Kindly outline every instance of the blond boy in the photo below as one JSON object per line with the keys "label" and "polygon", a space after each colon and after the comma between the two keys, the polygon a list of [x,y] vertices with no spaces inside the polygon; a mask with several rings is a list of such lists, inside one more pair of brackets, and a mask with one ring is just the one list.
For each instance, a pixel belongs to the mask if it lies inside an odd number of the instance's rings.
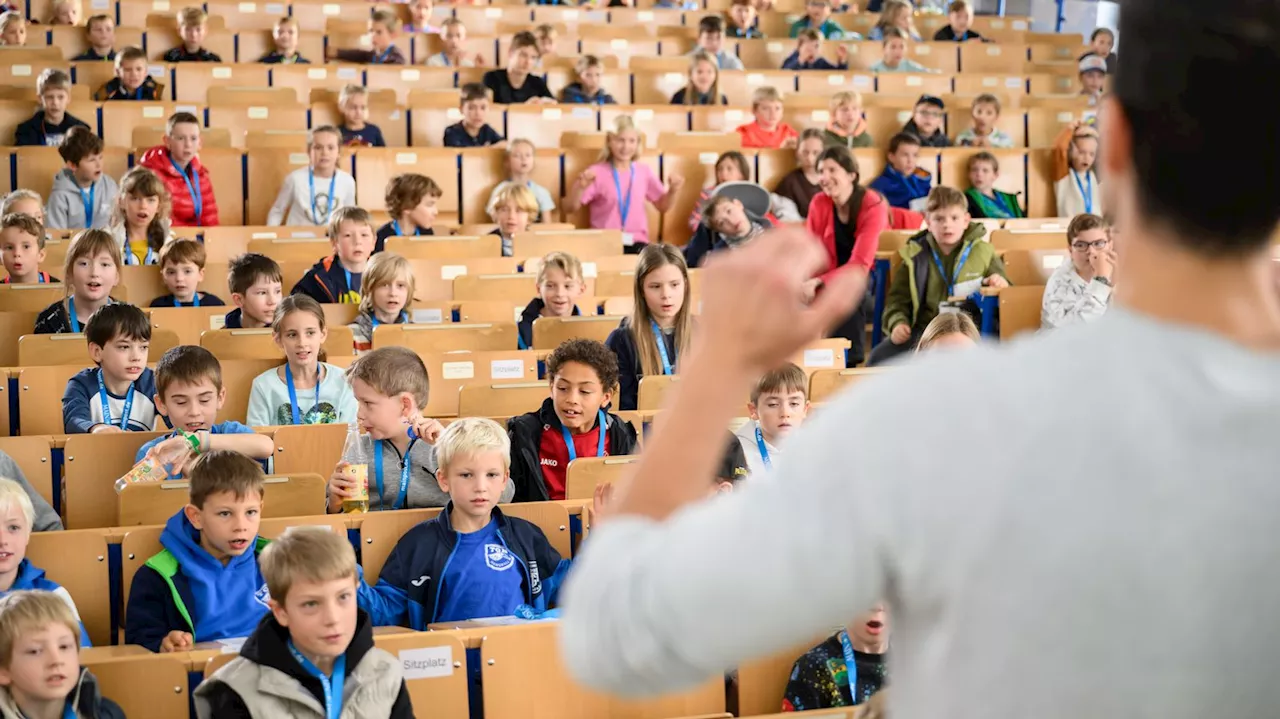
{"label": "blond boy", "polygon": [[79,640],[83,632],[72,610],[61,600],[50,593],[37,591],[19,591],[0,599],[0,715],[7,717],[93,717],[97,719],[124,719],[124,714],[118,705],[102,696],[96,678],[79,664]]}
{"label": "blond boy", "polygon": [[302,57],[298,51],[299,37],[299,26],[297,20],[292,16],[285,16],[278,19],[273,27],[272,33],[274,48],[257,61],[261,64],[310,64],[310,60]]}
{"label": "blond boy", "polygon": [[155,81],[149,74],[146,53],[140,47],[126,46],[115,57],[115,77],[99,88],[94,95],[94,99],[101,101],[109,100],[160,101],[164,100],[164,85]]}
{"label": "blond boy", "polygon": [[201,7],[184,7],[178,15],[178,23],[182,44],[166,52],[163,56],[163,61],[171,63],[182,62],[222,62],[221,57],[203,47],[208,32],[208,16]]}
{"label": "blond boy", "polygon": [[327,51],[331,59],[362,64],[385,64],[402,65],[407,64],[406,56],[395,44],[401,28],[400,20],[392,10],[380,9],[373,12],[368,24],[368,35],[371,49],[331,49]]}
{"label": "blond boy", "polygon": [[113,16],[106,14],[97,14],[89,17],[86,24],[86,37],[90,46],[86,51],[73,58],[73,62],[114,61],[116,56],[115,43],[115,22]]}
{"label": "blond boy", "polygon": [[71,82],[69,75],[65,71],[49,68],[41,72],[37,80],[37,91],[40,107],[32,117],[18,125],[15,132],[15,146],[59,146],[73,127],[89,127],[85,122],[66,112],[69,101]]}
{"label": "blond boy", "polygon": [[373,622],[357,605],[358,575],[354,551],[345,536],[321,527],[292,527],[263,551],[259,563],[269,591],[270,612],[244,644],[238,657],[201,684],[194,695],[196,714],[200,719],[233,716],[289,716],[321,719],[353,712],[366,716],[412,719],[414,711],[404,682],[400,658],[373,646]]}
{"label": "blond boy", "polygon": [[383,147],[387,145],[379,127],[368,122],[369,114],[369,96],[367,88],[357,84],[348,84],[339,92],[338,105],[344,120],[339,127],[343,146]]}

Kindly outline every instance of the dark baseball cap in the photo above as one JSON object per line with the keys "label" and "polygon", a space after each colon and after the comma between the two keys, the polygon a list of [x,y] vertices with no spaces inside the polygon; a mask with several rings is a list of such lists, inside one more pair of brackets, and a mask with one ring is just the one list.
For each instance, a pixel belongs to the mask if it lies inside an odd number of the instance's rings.
{"label": "dark baseball cap", "polygon": [[932,105],[941,110],[945,110],[945,106],[943,100],[937,96],[925,94],[920,97],[915,104],[917,106],[924,104]]}

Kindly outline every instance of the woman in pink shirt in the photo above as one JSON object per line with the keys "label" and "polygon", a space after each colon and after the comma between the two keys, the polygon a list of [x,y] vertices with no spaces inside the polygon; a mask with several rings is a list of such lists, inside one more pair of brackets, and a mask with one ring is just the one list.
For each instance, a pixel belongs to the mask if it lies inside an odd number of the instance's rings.
{"label": "woman in pink shirt", "polygon": [[650,202],[662,213],[668,209],[675,195],[684,186],[684,177],[669,172],[666,187],[649,166],[636,161],[641,151],[641,137],[631,116],[617,117],[613,130],[608,133],[600,161],[586,169],[578,178],[565,199],[565,210],[571,214],[584,205],[590,210],[590,227],[598,229],[622,229],[625,251],[630,254],[638,253],[650,241],[645,202]]}

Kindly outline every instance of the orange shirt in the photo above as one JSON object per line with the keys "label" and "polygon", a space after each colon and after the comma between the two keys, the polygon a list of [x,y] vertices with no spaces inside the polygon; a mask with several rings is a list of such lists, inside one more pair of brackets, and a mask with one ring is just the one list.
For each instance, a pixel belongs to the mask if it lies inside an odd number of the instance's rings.
{"label": "orange shirt", "polygon": [[790,138],[799,138],[796,130],[784,122],[780,122],[773,131],[766,131],[756,122],[737,127],[737,131],[742,137],[742,147],[747,148],[780,148],[785,141]]}

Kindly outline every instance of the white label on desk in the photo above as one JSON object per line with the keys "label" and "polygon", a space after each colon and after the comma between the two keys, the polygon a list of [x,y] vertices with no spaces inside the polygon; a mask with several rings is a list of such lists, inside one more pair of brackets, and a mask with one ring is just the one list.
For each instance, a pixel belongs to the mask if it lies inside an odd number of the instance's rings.
{"label": "white label on desk", "polygon": [[989,56],[998,56],[1002,54],[1002,48],[998,46],[992,45],[986,48],[986,51]]}
{"label": "white label on desk", "polygon": [[1004,21],[997,19],[993,19],[989,22],[992,29],[1004,29]]}
{"label": "white label on desk", "polygon": [[188,112],[192,114],[197,114],[199,110],[196,106],[190,105],[175,105],[174,112]]}
{"label": "white label on desk", "polygon": [[464,265],[445,265],[441,267],[441,278],[446,281],[455,279],[457,277],[467,275],[467,267]]}
{"label": "white label on desk", "polygon": [[923,81],[922,77],[916,76],[907,76],[905,79],[905,84],[910,87],[917,87],[922,85]]}
{"label": "white label on desk", "polygon": [[635,110],[634,115],[637,121],[651,121],[654,116],[654,111],[649,108],[642,108]]}
{"label": "white label on desk", "polygon": [[830,119],[830,112],[827,110],[813,110],[811,113],[811,121],[819,123],[827,123]]}
{"label": "white label on desk", "polygon": [[418,157],[416,153],[412,152],[397,152],[395,155],[395,165],[414,165],[418,163]]}
{"label": "white label on desk", "polygon": [[[572,117],[585,119],[590,118],[594,118],[596,114],[594,110],[588,107],[583,107],[580,106],[572,108],[571,113]],[[545,109],[544,111],[544,118],[547,117]]]}
{"label": "white label on desk", "polygon": [[90,7],[94,10],[106,10],[110,8],[110,3],[106,0],[91,0]]}
{"label": "white label on desk", "polygon": [[220,330],[225,328],[225,323],[226,319],[224,314],[216,314],[209,317],[209,321],[210,329],[215,330]]}
{"label": "white label on desk", "polygon": [[164,115],[164,108],[157,106],[144,106],[142,109],[142,116],[149,119],[154,118],[162,118]]}
{"label": "white label on desk", "polygon": [[724,112],[724,118],[727,123],[740,123],[744,118],[743,111],[738,109],[731,109]]}
{"label": "white label on desk", "polygon": [[457,108],[449,108],[446,112],[446,118],[450,120],[462,120],[462,115],[461,110]]}
{"label": "white label on desk", "polygon": [[416,309],[412,311],[412,322],[420,324],[438,324],[443,323],[444,319],[442,310],[438,308],[425,308],[421,309]]}
{"label": "white label on desk", "polygon": [[562,112],[560,108],[543,108],[541,111],[542,120],[560,120],[562,116]]}
{"label": "white label on desk", "polygon": [[290,153],[288,159],[290,164],[296,166],[309,164],[309,155],[305,153]]}
{"label": "white label on desk", "polygon": [[1074,117],[1073,113],[1069,112],[1059,112],[1057,115],[1057,122],[1062,123],[1069,123],[1073,121]]}
{"label": "white label on desk", "polygon": [[525,376],[525,366],[523,360],[516,359],[514,360],[493,360],[490,364],[491,379],[523,379]]}
{"label": "white label on desk", "polygon": [[408,68],[400,70],[400,77],[402,81],[409,82],[418,82],[422,76],[418,69]]}
{"label": "white label on desk", "polygon": [[327,70],[324,68],[308,68],[306,74],[308,79],[319,80],[327,79]]}
{"label": "white label on desk", "polygon": [[916,45],[913,49],[917,55],[927,55],[931,54],[932,48],[927,45]]}
{"label": "white label on desk", "polygon": [[491,7],[485,9],[485,17],[495,19],[502,17],[502,10],[499,8],[495,8]]}
{"label": "white label on desk", "polygon": [[1010,77],[1005,79],[1005,84],[1007,88],[1015,89],[1019,89],[1023,87],[1024,82],[1021,78],[1015,77]]}
{"label": "white label on desk", "polygon": [[663,82],[670,84],[671,83],[682,83],[686,77],[680,73],[669,72],[664,74],[662,77]]}
{"label": "white label on desk", "polygon": [[247,638],[230,638],[217,640],[217,643],[220,647],[222,654],[235,654],[239,653]]}
{"label": "white label on desk", "polygon": [[998,83],[998,78],[990,77],[983,77],[982,80],[982,85],[985,87],[997,87]]}
{"label": "white label on desk", "polygon": [[336,76],[341,79],[353,80],[358,78],[358,72],[356,68],[346,67],[337,68]]}
{"label": "white label on desk", "polygon": [[1048,270],[1056,270],[1063,262],[1066,256],[1058,254],[1053,255],[1045,255],[1042,259],[1042,268]]}
{"label": "white label on desk", "polygon": [[854,75],[852,81],[853,85],[856,87],[869,87],[872,83],[872,79],[870,76],[860,75]]}
{"label": "white label on desk", "polygon": [[170,3],[166,0],[154,0],[152,4],[152,10],[162,12],[167,12],[170,8]]}
{"label": "white label on desk", "polygon": [[765,76],[760,73],[748,73],[746,76],[746,81],[748,85],[762,85],[765,81]]}
{"label": "white label on desk", "polygon": [[652,22],[654,19],[654,15],[652,11],[641,11],[637,13],[637,20],[641,22]]}
{"label": "white label on desk", "polygon": [[578,10],[574,9],[564,10],[562,14],[562,19],[566,21],[574,21],[578,20],[579,14]]}
{"label": "white label on desk", "polygon": [[167,68],[163,65],[150,65],[148,68],[148,75],[154,78],[159,78],[163,79],[167,73]]}
{"label": "white label on desk", "polygon": [[275,232],[255,232],[251,233],[251,240],[265,239],[270,240],[278,239],[278,234]]}
{"label": "white label on desk", "polygon": [[11,76],[20,77],[30,76],[32,73],[32,65],[22,64],[11,66]]}
{"label": "white label on desk", "polygon": [[269,116],[269,109],[264,106],[251,106],[247,108],[247,115],[249,119],[267,119]]}
{"label": "white label on desk", "polygon": [[264,5],[264,11],[266,14],[279,16],[287,14],[286,5],[279,3],[268,3]]}
{"label": "white label on desk", "polygon": [[629,42],[625,39],[615,38],[610,41],[610,49],[617,51],[626,51],[629,47]]}
{"label": "white label on desk", "polygon": [[442,375],[445,380],[457,380],[470,379],[474,378],[474,363],[469,361],[461,362],[446,362],[442,363]]}
{"label": "white label on desk", "polygon": [[772,53],[779,53],[784,51],[785,47],[783,43],[779,42],[769,41],[766,45],[767,52]]}
{"label": "white label on desk", "polygon": [[401,115],[400,110],[396,109],[391,111],[388,116],[388,119],[392,121],[397,121],[401,119]]}
{"label": "white label on desk", "polygon": [[257,7],[255,2],[240,2],[238,5],[239,12],[244,13],[257,13]]}
{"label": "white label on desk", "polygon": [[913,112],[911,111],[900,111],[897,115],[898,122],[902,123],[906,122],[912,118]]}
{"label": "white label on desk", "polygon": [[699,154],[699,162],[704,165],[709,165],[714,166],[718,157],[717,153],[713,152],[704,152]]}
{"label": "white label on desk", "polygon": [[402,664],[402,672],[404,680],[410,680],[445,677],[452,676],[454,672],[454,664],[451,646],[440,646],[401,650],[398,656]]}
{"label": "white label on desk", "polygon": [[805,367],[835,367],[835,354],[833,349],[806,349],[803,355],[803,363]]}
{"label": "white label on desk", "polygon": [[597,277],[597,265],[593,262],[582,262],[583,278],[593,278]]}
{"label": "white label on desk", "polygon": [[322,6],[322,14],[329,16],[335,16],[341,14],[341,6],[337,4],[327,3]]}
{"label": "white label on desk", "polygon": [[1012,24],[1012,29],[1016,31],[1026,31],[1028,28],[1026,21],[1019,20],[1015,20]]}
{"label": "white label on desk", "polygon": [[828,75],[826,79],[829,85],[836,86],[843,85],[846,81],[845,76],[841,75]]}
{"label": "white label on desk", "polygon": [[228,79],[232,77],[232,69],[229,67],[215,67],[211,69],[211,76],[216,79]]}

